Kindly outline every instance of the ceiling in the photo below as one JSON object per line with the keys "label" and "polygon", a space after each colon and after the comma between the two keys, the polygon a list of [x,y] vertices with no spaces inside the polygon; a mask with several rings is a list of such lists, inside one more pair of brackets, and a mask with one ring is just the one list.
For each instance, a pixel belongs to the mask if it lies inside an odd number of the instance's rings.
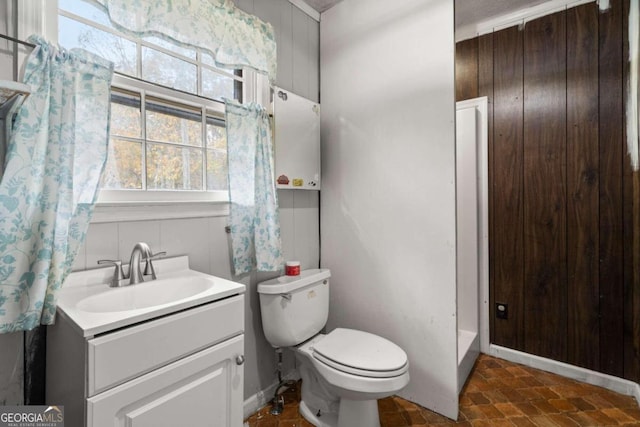
{"label": "ceiling", "polygon": [[[455,20],[456,28],[488,20],[488,19],[549,1],[550,0],[455,0]],[[321,13],[332,7],[342,0],[303,0],[314,9]]]}
{"label": "ceiling", "polygon": [[471,24],[482,22],[494,17],[499,16],[546,2],[550,0],[455,0],[455,24],[456,28],[462,27]]}
{"label": "ceiling", "polygon": [[304,0],[307,4],[311,6],[312,8],[321,13],[325,11],[333,6],[337,3],[341,1],[342,0]]}

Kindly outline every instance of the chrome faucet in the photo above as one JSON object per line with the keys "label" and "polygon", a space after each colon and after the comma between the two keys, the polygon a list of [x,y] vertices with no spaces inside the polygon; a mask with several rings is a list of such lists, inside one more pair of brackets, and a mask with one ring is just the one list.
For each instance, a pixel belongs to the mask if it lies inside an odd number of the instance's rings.
{"label": "chrome faucet", "polygon": [[129,274],[130,284],[137,284],[144,281],[144,280],[141,268],[141,258],[149,259],[153,256],[149,247],[146,243],[142,242],[138,242],[134,247],[131,254],[129,266]]}
{"label": "chrome faucet", "polygon": [[[130,259],[128,274],[124,274],[121,261],[117,260],[99,260],[97,264],[111,264],[115,266],[114,274],[110,284],[111,287],[120,287],[129,284],[137,284],[143,282],[146,275],[148,280],[156,280],[156,273],[151,261],[167,254],[165,252],[160,252],[154,255],[147,244],[143,242],[138,242],[133,248]],[[141,266],[142,259],[147,261],[143,272]]]}

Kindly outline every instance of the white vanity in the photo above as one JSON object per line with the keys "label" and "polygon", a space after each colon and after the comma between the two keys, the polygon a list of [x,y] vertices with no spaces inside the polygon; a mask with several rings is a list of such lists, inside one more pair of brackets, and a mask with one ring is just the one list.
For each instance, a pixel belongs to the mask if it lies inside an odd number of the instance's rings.
{"label": "white vanity", "polygon": [[59,293],[57,323],[47,329],[46,401],[52,405],[64,405],[66,426],[111,427],[242,426],[244,339],[244,285],[190,270],[187,256],[155,261],[158,280],[117,288],[108,287],[114,269],[108,268],[72,273]]}

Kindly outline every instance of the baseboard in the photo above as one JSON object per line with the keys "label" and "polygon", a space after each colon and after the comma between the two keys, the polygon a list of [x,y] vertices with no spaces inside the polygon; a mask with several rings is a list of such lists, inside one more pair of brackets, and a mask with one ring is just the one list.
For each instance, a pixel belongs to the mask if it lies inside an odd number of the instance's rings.
{"label": "baseboard", "polygon": [[511,349],[491,344],[489,348],[489,355],[545,371],[593,385],[605,388],[625,395],[632,396],[640,403],[640,384],[628,380],[560,362]]}
{"label": "baseboard", "polygon": [[[261,408],[271,401],[275,392],[278,382],[276,381],[263,390],[251,396],[244,401],[243,408],[243,419],[246,419],[255,413]],[[286,381],[291,380],[298,381],[300,378],[298,371],[294,369],[282,377]]]}

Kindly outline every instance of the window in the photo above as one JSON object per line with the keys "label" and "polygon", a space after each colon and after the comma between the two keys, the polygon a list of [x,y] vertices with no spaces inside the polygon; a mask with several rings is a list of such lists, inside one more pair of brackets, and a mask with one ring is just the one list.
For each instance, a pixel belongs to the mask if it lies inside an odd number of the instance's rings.
{"label": "window", "polygon": [[207,113],[207,110],[172,104],[158,98],[146,97],[144,102],[139,94],[114,89],[112,96],[111,138],[109,150],[109,160],[103,176],[102,189],[155,190],[173,191],[184,190],[207,191],[227,191],[226,147],[226,141],[223,121],[215,116]]}
{"label": "window", "polygon": [[218,69],[209,55],[198,50],[181,47],[155,37],[133,38],[115,29],[104,12],[91,4],[75,0],[58,0],[58,43],[66,48],[80,47],[96,53],[114,62],[116,72],[112,86],[111,136],[107,163],[103,177],[99,202],[164,201],[217,201],[228,200],[226,140],[224,126],[224,111],[223,98],[242,100],[243,76],[240,70],[233,71]]}

